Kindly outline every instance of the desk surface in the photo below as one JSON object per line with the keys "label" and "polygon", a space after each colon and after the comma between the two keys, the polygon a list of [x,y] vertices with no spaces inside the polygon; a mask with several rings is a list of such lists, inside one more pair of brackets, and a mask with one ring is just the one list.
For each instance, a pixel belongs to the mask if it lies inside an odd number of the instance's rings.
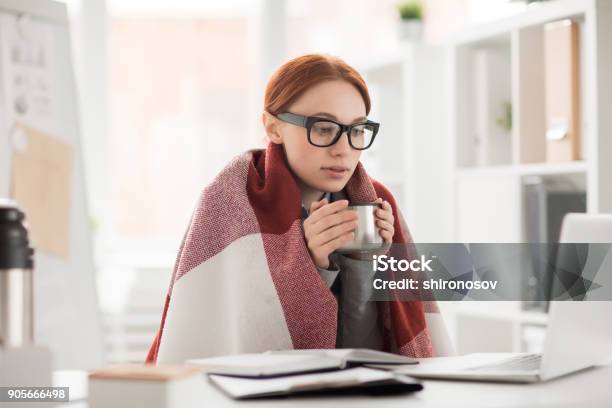
{"label": "desk surface", "polygon": [[[257,406],[266,407],[295,407],[308,406],[342,408],[372,407],[374,402],[379,407],[408,407],[412,406],[427,407],[467,406],[480,407],[612,407],[612,365],[598,367],[543,383],[535,384],[509,384],[424,380],[424,390],[417,393],[384,397],[355,396],[345,397],[336,396],[328,397],[295,397],[272,400],[235,401],[227,397],[207,382],[203,381],[205,405],[215,407]],[[76,401],[59,406],[63,408],[87,408],[86,401]],[[85,372],[74,373],[75,388],[80,386],[86,377]]]}

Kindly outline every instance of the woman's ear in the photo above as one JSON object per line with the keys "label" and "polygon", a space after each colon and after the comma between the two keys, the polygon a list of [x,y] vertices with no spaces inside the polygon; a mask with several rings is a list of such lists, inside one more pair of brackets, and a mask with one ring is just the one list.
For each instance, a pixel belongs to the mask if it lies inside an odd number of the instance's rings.
{"label": "woman's ear", "polygon": [[272,142],[276,144],[282,144],[283,140],[279,130],[280,126],[279,120],[268,112],[264,111],[262,115],[262,122],[268,139]]}

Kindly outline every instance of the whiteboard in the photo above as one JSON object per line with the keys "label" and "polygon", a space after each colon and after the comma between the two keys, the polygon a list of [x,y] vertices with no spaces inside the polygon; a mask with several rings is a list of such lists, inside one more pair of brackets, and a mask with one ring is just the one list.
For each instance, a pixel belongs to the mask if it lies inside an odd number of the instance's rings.
{"label": "whiteboard", "polygon": [[[35,128],[72,146],[72,171],[69,182],[71,187],[70,198],[68,257],[60,257],[37,249],[35,256],[34,285],[35,307],[35,340],[37,344],[48,346],[53,353],[54,369],[89,369],[103,365],[103,337],[96,289],[91,230],[87,209],[83,157],[80,140],[75,80],[72,64],[68,23],[65,5],[49,0],[0,0],[0,197],[10,197],[11,163],[14,153],[13,127],[16,121]],[[26,41],[32,41],[45,55],[44,71],[39,76],[47,88],[49,104],[24,112],[16,107],[14,81],[9,51],[16,33],[28,32]]]}

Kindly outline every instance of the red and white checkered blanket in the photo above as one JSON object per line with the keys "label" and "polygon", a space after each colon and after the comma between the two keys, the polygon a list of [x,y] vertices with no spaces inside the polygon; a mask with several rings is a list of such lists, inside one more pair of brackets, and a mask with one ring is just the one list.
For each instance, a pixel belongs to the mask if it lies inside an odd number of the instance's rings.
{"label": "red and white checkered blanket", "polygon": [[[322,279],[309,254],[302,229],[300,191],[288,166],[282,146],[270,143],[266,150],[251,150],[235,158],[202,193],[181,246],[167,293],[160,327],[147,356],[147,362],[182,363],[185,359],[277,349],[335,348],[338,304],[335,297]],[[441,325],[435,303],[415,301],[378,302],[380,315],[383,319],[386,350],[409,356],[425,357],[434,355],[431,321],[435,327]],[[381,197],[392,205],[395,219],[393,243],[411,243],[412,239],[391,193],[380,183],[369,177],[360,162],[345,189],[350,202],[371,202]]]}

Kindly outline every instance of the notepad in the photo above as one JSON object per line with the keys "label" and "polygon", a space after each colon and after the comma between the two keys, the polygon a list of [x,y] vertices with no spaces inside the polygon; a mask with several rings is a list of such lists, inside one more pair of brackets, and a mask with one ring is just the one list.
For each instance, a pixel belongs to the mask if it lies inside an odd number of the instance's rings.
{"label": "notepad", "polygon": [[293,355],[287,354],[248,353],[246,354],[241,354],[200,359],[192,359],[186,361],[186,365],[198,367],[207,373],[229,375],[247,377],[268,377],[302,373],[318,371],[336,370],[343,368],[345,363],[342,359],[314,354]]}
{"label": "notepad", "polygon": [[351,367],[366,364],[387,364],[391,365],[400,364],[418,364],[418,360],[411,357],[385,352],[368,349],[350,348],[341,348],[339,349],[307,349],[291,350],[269,351],[265,354],[280,355],[312,355],[339,359],[343,361],[345,366]]}
{"label": "notepad", "polygon": [[319,392],[334,393],[350,392],[369,393],[411,392],[421,390],[422,386],[418,381],[411,377],[363,367],[356,367],[348,369],[337,371],[270,378],[246,378],[218,375],[209,375],[209,380],[224,393],[235,399],[257,398],[296,394]]}
{"label": "notepad", "polygon": [[400,364],[418,364],[417,360],[409,357],[378,351],[366,349],[313,349],[291,350],[278,350],[261,353],[252,353],[187,360],[186,365],[197,367],[211,374],[219,374],[246,377],[268,377],[322,371],[337,370],[367,364],[395,365]]}

